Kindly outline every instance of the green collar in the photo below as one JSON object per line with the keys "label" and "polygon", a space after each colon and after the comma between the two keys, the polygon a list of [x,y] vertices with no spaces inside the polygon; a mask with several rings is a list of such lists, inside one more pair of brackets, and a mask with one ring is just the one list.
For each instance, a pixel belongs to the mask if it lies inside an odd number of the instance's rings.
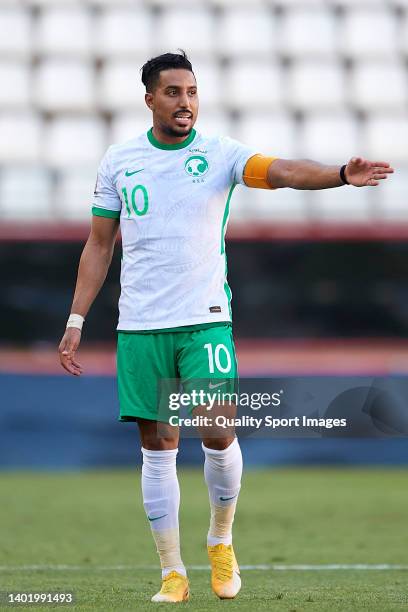
{"label": "green collar", "polygon": [[194,139],[196,135],[195,129],[192,129],[189,135],[185,140],[180,143],[174,144],[165,144],[157,140],[153,134],[153,127],[147,133],[148,141],[155,147],[164,150],[176,150],[184,148],[191,144]]}

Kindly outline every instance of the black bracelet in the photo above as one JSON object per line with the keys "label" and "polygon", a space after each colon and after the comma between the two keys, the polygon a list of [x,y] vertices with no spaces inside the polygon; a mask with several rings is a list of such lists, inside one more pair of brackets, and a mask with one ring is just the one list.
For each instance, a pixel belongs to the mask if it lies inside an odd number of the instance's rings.
{"label": "black bracelet", "polygon": [[345,171],[347,164],[345,164],[341,167],[340,172],[340,179],[342,180],[343,184],[347,184],[347,185],[351,184],[347,181],[345,174]]}

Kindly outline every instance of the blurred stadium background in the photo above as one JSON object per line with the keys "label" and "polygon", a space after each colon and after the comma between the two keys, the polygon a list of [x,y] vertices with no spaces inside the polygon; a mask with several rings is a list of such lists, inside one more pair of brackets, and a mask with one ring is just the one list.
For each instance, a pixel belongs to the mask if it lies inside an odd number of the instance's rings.
{"label": "blurred stadium background", "polygon": [[[134,426],[116,423],[115,343],[120,255],[118,244],[109,277],[87,320],[80,355],[87,374],[75,380],[61,372],[56,351],[70,307],[80,253],[89,230],[91,200],[98,163],[109,143],[125,140],[151,126],[138,71],[146,59],[161,52],[185,48],[197,75],[201,105],[197,129],[226,134],[259,148],[262,153],[290,158],[305,157],[328,163],[345,163],[353,154],[391,162],[397,173],[377,189],[344,188],[312,193],[290,190],[267,192],[238,188],[234,195],[228,234],[229,268],[241,376],[341,375],[404,376],[408,370],[408,0],[145,0],[0,0],[0,250],[1,254],[0,341],[0,466],[6,468],[58,468],[135,465],[140,459]],[[408,461],[405,440],[329,440],[244,441],[247,464],[366,463],[400,464]],[[202,462],[198,441],[187,439],[179,459],[188,463]]]}

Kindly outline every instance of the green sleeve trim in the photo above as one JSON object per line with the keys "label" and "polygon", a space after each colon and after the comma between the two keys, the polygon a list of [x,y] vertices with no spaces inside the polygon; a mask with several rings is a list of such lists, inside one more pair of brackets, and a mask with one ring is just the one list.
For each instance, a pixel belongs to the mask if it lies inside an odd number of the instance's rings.
{"label": "green sleeve trim", "polygon": [[120,211],[116,211],[105,209],[98,207],[93,206],[95,207],[92,207],[92,214],[95,216],[99,216],[103,217],[119,219],[120,217]]}
{"label": "green sleeve trim", "polygon": [[225,251],[225,234],[226,224],[229,214],[230,203],[233,193],[234,190],[236,186],[236,182],[235,184],[234,182],[230,189],[228,194],[223,217],[221,232],[221,253],[222,255]]}

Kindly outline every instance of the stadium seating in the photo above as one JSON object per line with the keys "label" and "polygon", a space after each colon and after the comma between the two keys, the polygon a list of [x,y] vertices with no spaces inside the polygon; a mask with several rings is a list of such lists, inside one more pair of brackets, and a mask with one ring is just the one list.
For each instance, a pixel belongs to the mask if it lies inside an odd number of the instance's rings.
{"label": "stadium seating", "polygon": [[400,37],[399,41],[400,41],[399,47],[402,54],[406,59],[408,56],[408,0],[407,2],[407,9],[402,20],[401,26]]}
{"label": "stadium seating", "polygon": [[43,122],[41,116],[37,114],[29,112],[25,112],[19,113],[14,111],[7,113],[0,113],[0,132],[2,136],[0,139],[0,164],[23,163],[31,163],[35,164],[41,162],[43,139]]}
{"label": "stadium seating", "polygon": [[219,110],[222,105],[225,104],[225,100],[221,96],[223,90],[220,69],[217,63],[207,60],[200,60],[198,61],[194,61],[194,70],[196,74],[197,84],[197,89],[199,93],[199,97],[201,106],[201,113],[211,112],[215,109]]}
{"label": "stadium seating", "polygon": [[270,62],[257,60],[238,60],[230,64],[224,83],[228,96],[224,101],[225,106],[231,110],[240,110],[244,111],[249,108],[260,110],[268,110],[281,109],[283,100],[284,88],[282,71],[279,65]]}
{"label": "stadium seating", "polygon": [[100,109],[113,112],[126,110],[131,111],[140,110],[145,108],[145,103],[144,99],[145,91],[140,79],[139,67],[134,61],[126,60],[111,60],[105,63],[99,75],[97,86],[97,93],[98,105]]}
{"label": "stadium seating", "polygon": [[[191,8],[192,4],[191,0],[146,0],[147,4],[154,8],[161,8],[176,7],[174,8],[186,7]],[[204,3],[198,2],[194,2],[194,5],[204,5]],[[112,1],[110,0],[101,0],[104,1]],[[143,0],[138,1],[143,3]]]}
{"label": "stadium seating", "polygon": [[407,166],[408,164],[408,113],[395,114],[385,113],[386,114],[378,113],[370,116],[367,121],[363,131],[366,143],[365,154],[374,160],[390,160],[393,164],[397,166],[401,164]]}
{"label": "stadium seating", "polygon": [[144,4],[144,0],[23,0],[30,6],[36,7],[63,6],[80,6],[87,5],[92,8],[96,7],[96,8],[108,6],[126,6],[136,8],[140,8],[140,6]]}
{"label": "stadium seating", "polygon": [[378,213],[379,218],[387,221],[396,222],[403,220],[407,222],[408,220],[408,168],[398,168],[398,170],[390,181],[387,180],[381,191],[381,196]]}
{"label": "stadium seating", "polygon": [[26,58],[30,55],[31,31],[31,24],[30,13],[22,8],[16,7],[15,3],[4,6],[0,6],[0,57],[8,56],[16,59],[21,58]]}
{"label": "stadium seating", "polygon": [[363,189],[357,189],[347,186],[337,188],[328,190],[319,190],[308,192],[309,208],[309,218],[319,222],[344,223],[361,223],[373,221],[374,217],[373,213],[376,194],[373,190]]}
{"label": "stadium seating", "polygon": [[52,120],[48,125],[45,136],[44,145],[44,152],[46,161],[50,166],[62,168],[73,167],[82,168],[86,165],[96,168],[101,156],[106,140],[104,123],[99,119],[92,117],[82,117],[68,116],[61,118]]}
{"label": "stadium seating", "polygon": [[325,163],[346,163],[351,157],[359,154],[359,125],[355,116],[349,113],[342,112],[340,113],[328,113],[324,114],[318,113],[312,113],[306,117],[299,135],[301,142],[301,147],[302,153],[306,158],[313,159],[319,159]]}
{"label": "stadium seating", "polygon": [[51,7],[56,7],[79,6],[84,4],[81,0],[25,0],[25,2],[29,7],[34,8],[38,8],[45,9]]}
{"label": "stadium seating", "polygon": [[302,111],[328,111],[341,110],[345,104],[345,95],[346,91],[344,70],[337,62],[309,60],[296,62],[289,71],[288,76],[288,88],[286,104],[295,110]]}
{"label": "stadium seating", "polygon": [[294,7],[299,8],[305,8],[303,7],[314,8],[324,6],[327,0],[269,0],[269,3],[273,6],[285,9]]}
{"label": "stadium seating", "polygon": [[[210,0],[215,7],[220,8],[218,7],[225,8],[248,7],[248,0]],[[260,7],[265,4],[265,0],[252,0],[251,5],[256,7],[256,8]]]}
{"label": "stadium seating", "polygon": [[196,125],[196,128],[200,133],[205,134],[223,136],[228,135],[234,138],[234,123],[230,121],[230,116],[225,112],[215,111],[208,114],[204,113],[200,115]]}
{"label": "stadium seating", "polygon": [[41,110],[49,112],[86,111],[92,111],[95,104],[94,75],[91,64],[79,60],[67,59],[46,59],[35,68],[34,73],[33,93],[35,102]]}
{"label": "stadium seating", "polygon": [[48,8],[40,13],[34,29],[34,51],[39,54],[43,55],[77,57],[89,57],[92,51],[93,31],[93,26],[90,10],[85,7],[70,7],[63,6]]}
{"label": "stadium seating", "polygon": [[190,5],[188,10],[177,8],[163,10],[158,18],[156,26],[154,50],[156,54],[166,52],[170,49],[175,49],[180,48],[188,49],[190,54],[196,57],[200,56],[207,57],[213,53],[213,42],[215,22],[213,15],[207,10],[203,8],[195,8]]}
{"label": "stadium seating", "polygon": [[55,195],[56,216],[60,219],[89,221],[91,214],[91,208],[93,192],[96,178],[96,172],[95,168],[90,167],[83,169],[69,170],[61,172]]}
{"label": "stadium seating", "polygon": [[92,7],[101,8],[109,7],[112,8],[129,8],[134,10],[137,9],[137,11],[142,10],[145,6],[146,3],[145,0],[88,0],[88,2]]}
{"label": "stadium seating", "polygon": [[137,114],[133,112],[128,112],[118,113],[113,116],[109,133],[109,143],[118,143],[125,142],[148,130],[151,125],[151,115],[147,108],[145,112],[141,112]]}
{"label": "stadium seating", "polygon": [[[55,214],[53,192],[53,184],[50,170],[42,166],[24,166],[20,164],[18,167],[13,167],[3,166],[0,175],[0,214],[2,219],[7,220],[20,220],[26,223],[33,221],[41,221],[55,218]],[[22,181],[22,173],[25,177]]]}
{"label": "stadium seating", "polygon": [[287,158],[296,157],[298,153],[296,131],[296,125],[290,114],[278,113],[274,115],[270,114],[253,113],[247,112],[242,117],[239,127],[236,132],[236,137],[243,142],[253,147],[256,151],[265,155]]}
{"label": "stadium seating", "polygon": [[344,55],[351,58],[359,59],[395,59],[397,51],[397,23],[395,18],[386,7],[371,8],[363,8],[349,9],[343,18],[343,22],[340,29],[341,50]]}
{"label": "stadium seating", "polygon": [[[308,210],[307,193],[301,190],[285,189],[279,189],[271,191],[267,190],[254,190],[245,193],[246,198],[244,202],[245,218],[243,214],[240,216],[252,221],[270,221],[272,224],[277,222],[300,223],[307,221],[309,215]],[[240,188],[244,191],[244,188]]]}
{"label": "stadium seating", "polygon": [[140,9],[136,12],[129,7],[115,8],[107,8],[97,17],[95,27],[95,51],[98,57],[105,59],[124,58],[131,59],[140,58],[141,65],[151,53],[153,36],[153,21],[151,13],[144,9]]}
{"label": "stadium seating", "polygon": [[220,19],[216,33],[217,45],[218,52],[221,56],[246,58],[251,57],[255,57],[269,59],[276,47],[276,40],[275,23],[272,17],[272,13],[266,9],[261,9],[254,11],[250,8],[234,8],[233,10],[225,11]]}
{"label": "stadium seating", "polygon": [[[151,116],[144,102],[145,90],[140,79],[140,69],[145,60],[157,53],[184,47],[193,61],[200,99],[199,131],[228,134],[264,153],[286,157],[308,157],[331,163],[345,162],[353,154],[388,160],[399,168],[393,180],[363,201],[350,189],[346,205],[341,208],[341,195],[280,193],[271,219],[303,220],[306,216],[345,220],[370,219],[370,209],[388,219],[406,219],[402,196],[408,180],[408,0],[250,0],[126,0],[0,0],[0,131],[0,215],[11,216],[22,191],[14,177],[14,167],[23,164],[35,193],[44,195],[44,203],[35,202],[42,215],[83,219],[88,212],[88,181],[92,182],[99,161],[110,142],[121,142],[151,127]],[[250,201],[252,213],[264,219],[271,210],[267,194],[241,190],[234,195],[236,214],[245,218]],[[76,199],[87,197],[85,209]],[[57,193],[61,210],[54,204]],[[29,202],[18,207],[19,214]],[[12,204],[4,202],[5,193]],[[15,198],[9,195],[16,188]]]}
{"label": "stadium seating", "polygon": [[0,110],[12,110],[28,108],[31,102],[31,73],[29,63],[25,61],[13,60],[0,60],[0,81],[3,85],[0,89]]}
{"label": "stadium seating", "polygon": [[347,8],[345,9],[354,8],[362,8],[369,9],[373,8],[384,7],[384,0],[328,0],[334,7]]}
{"label": "stadium seating", "polygon": [[350,100],[354,107],[361,111],[401,111],[407,108],[408,100],[408,81],[406,68],[402,63],[394,62],[390,65],[387,61],[377,61],[371,60],[369,61],[356,62],[351,73],[350,88]]}
{"label": "stadium seating", "polygon": [[337,22],[334,14],[324,8],[302,7],[300,8],[287,11],[283,18],[281,26],[279,29],[279,49],[282,54],[290,58],[329,58],[334,56],[336,52],[337,38]]}

